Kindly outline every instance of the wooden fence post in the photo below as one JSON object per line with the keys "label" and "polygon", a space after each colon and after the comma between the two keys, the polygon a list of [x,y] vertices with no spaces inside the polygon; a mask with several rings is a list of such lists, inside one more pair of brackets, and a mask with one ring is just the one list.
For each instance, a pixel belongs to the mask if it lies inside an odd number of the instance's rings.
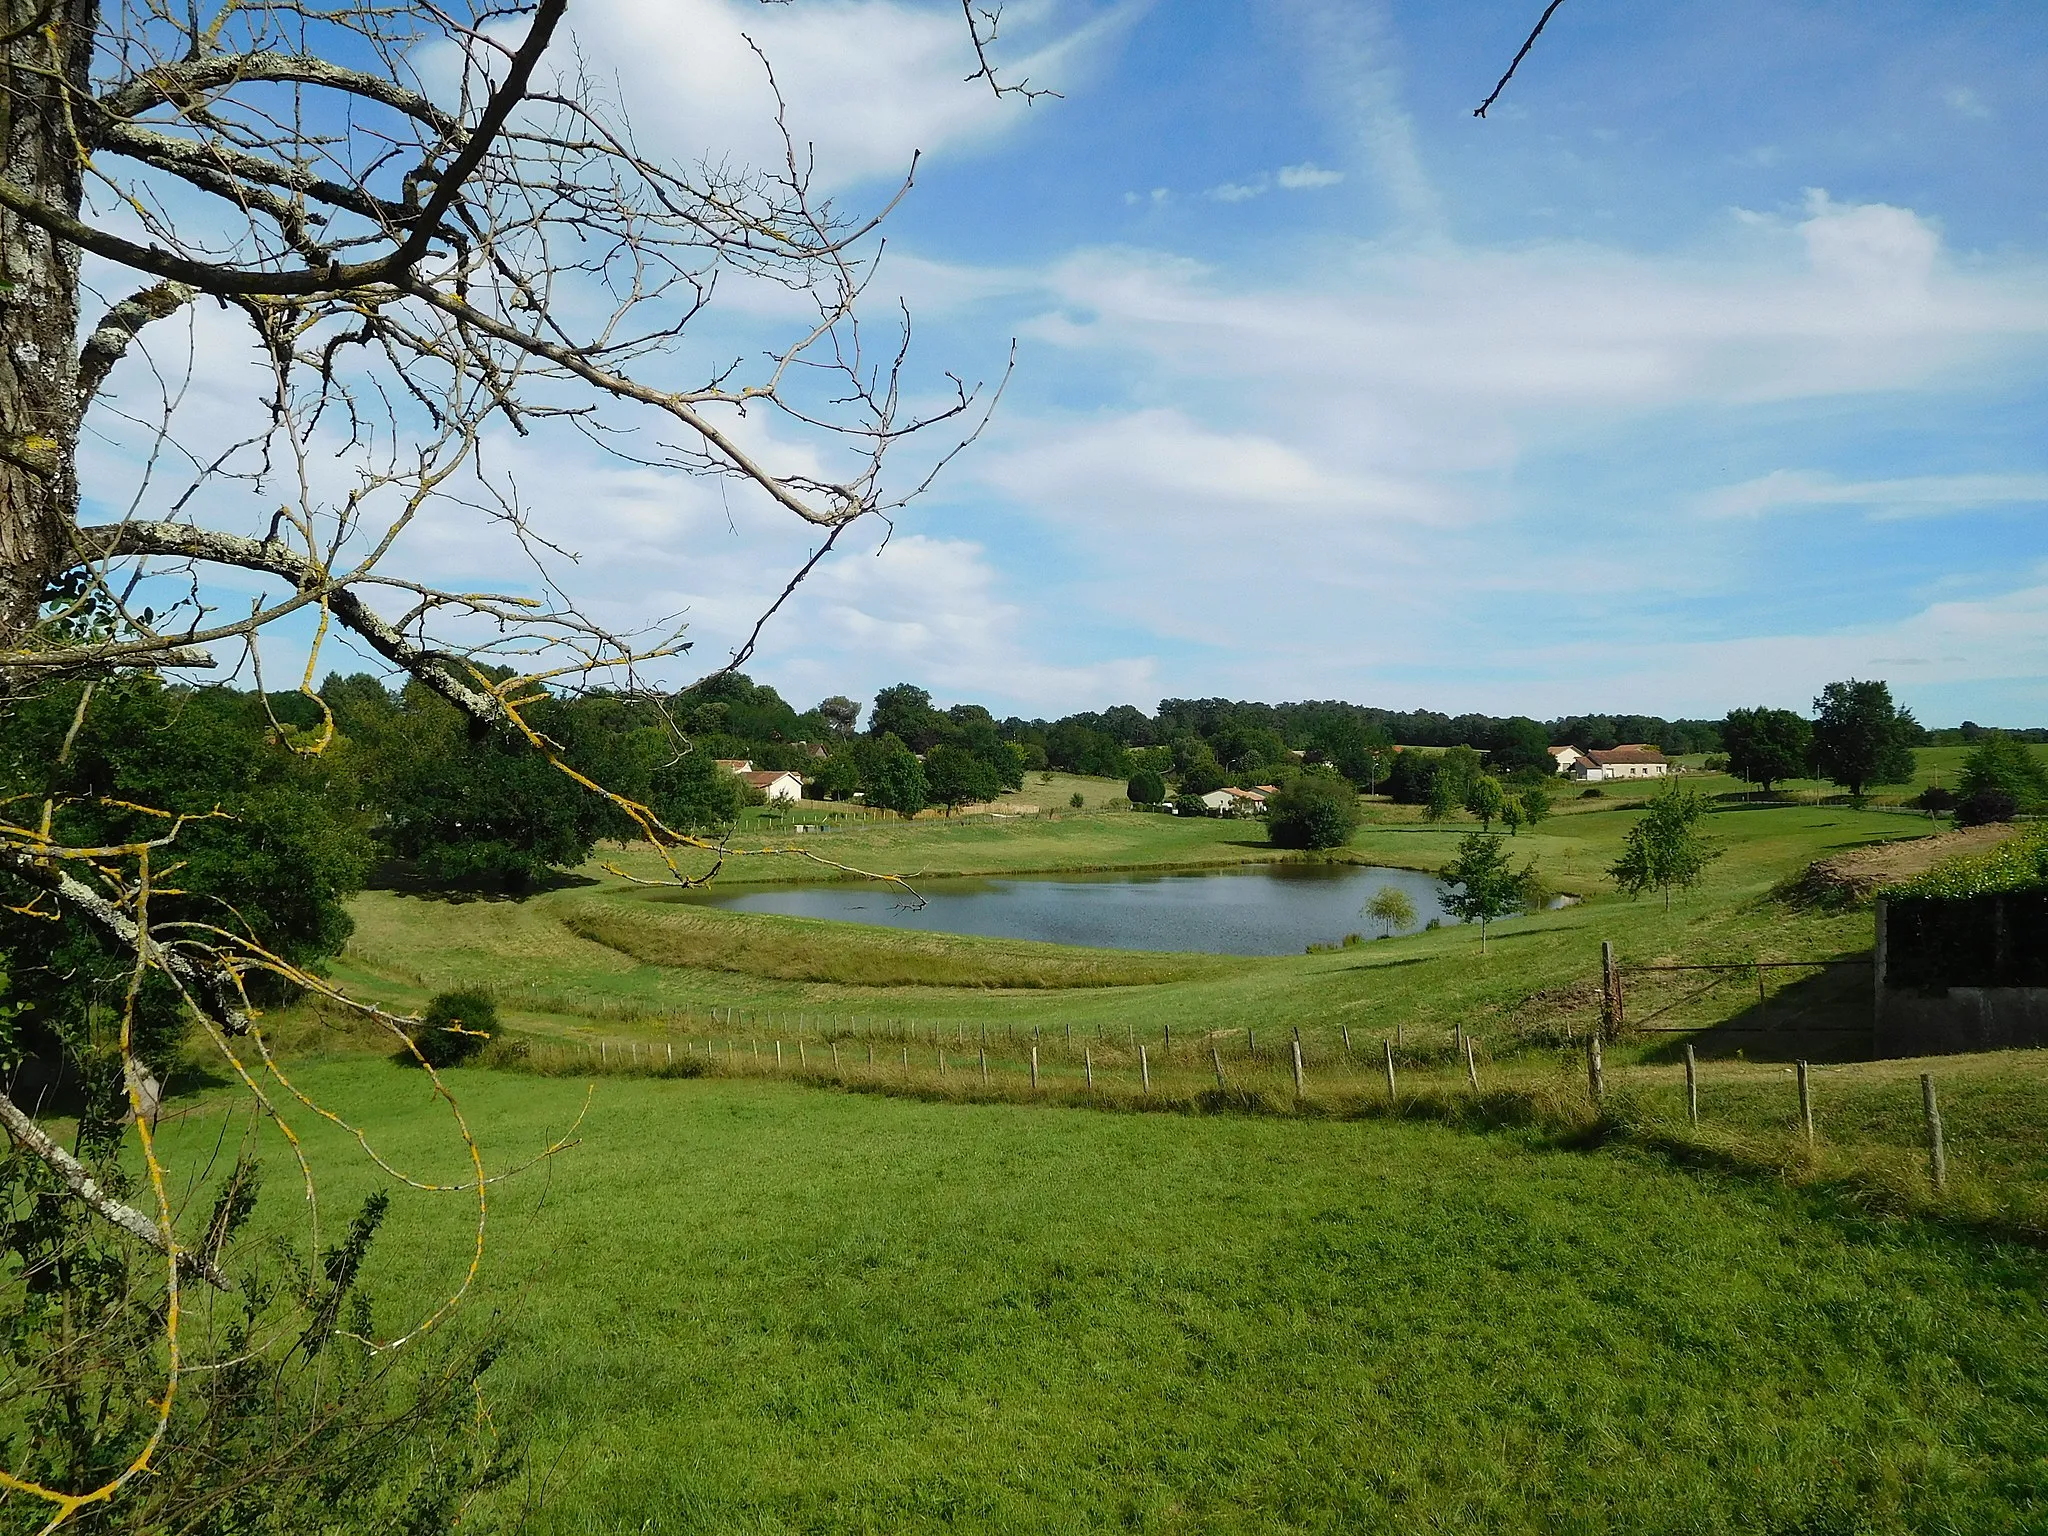
{"label": "wooden fence post", "polygon": [[1390,1102],[1397,1102],[1394,1050],[1393,1041],[1383,1041],[1385,1056],[1385,1069]]}
{"label": "wooden fence post", "polygon": [[1084,1045],[1084,1078],[1087,1089],[1092,1092],[1093,1083],[1092,1070],[1092,1050]]}
{"label": "wooden fence post", "polygon": [[799,1042],[800,1069],[807,1069],[807,1042],[800,1037]]}
{"label": "wooden fence post", "polygon": [[1947,1183],[1947,1169],[1942,1126],[1934,1083],[1931,1074],[1921,1074],[1924,1118],[1926,1123],[1932,1183],[1936,1195],[1945,1194]]}
{"label": "wooden fence post", "polygon": [[1462,1019],[1454,1020],[1454,1059],[1464,1056],[1465,1042],[1465,1037],[1462,1024]]}
{"label": "wooden fence post", "polygon": [[937,1050],[938,1074],[943,1078],[945,1071],[945,1058],[942,1044]]}
{"label": "wooden fence post", "polygon": [[1803,1058],[1797,1062],[1797,1081],[1801,1123],[1805,1141],[1810,1149],[1816,1139],[1809,1079],[1808,1063]]}
{"label": "wooden fence post", "polygon": [[1142,1044],[1138,1047],[1141,1069],[1141,1091],[1148,1095],[1150,1086],[1149,1075],[1149,1064],[1146,1047]]}
{"label": "wooden fence post", "polygon": [[1223,1091],[1226,1087],[1224,1075],[1220,1057],[1220,1052],[1212,1037],[1212,1059],[1218,1090]]}
{"label": "wooden fence post", "polygon": [[989,1071],[985,1045],[980,1051],[980,1069],[983,1086],[987,1086],[989,1081]]}
{"label": "wooden fence post", "polygon": [[1163,1044],[1162,1048],[1163,1056],[1170,1055],[1171,1045],[1171,1026],[1168,1022],[1163,1025]]}
{"label": "wooden fence post", "polygon": [[831,1042],[831,1050],[833,1070],[835,1076],[840,1072],[839,1045],[836,1039]]}
{"label": "wooden fence post", "polygon": [[1303,1061],[1301,1045],[1298,1034],[1292,1043],[1292,1065],[1295,1095],[1298,1103],[1303,1097],[1304,1090],[1303,1071]]}
{"label": "wooden fence post", "polygon": [[1611,1036],[1617,1031],[1619,1022],[1618,977],[1613,941],[1602,941],[1602,1007],[1600,1028],[1602,1032]]}
{"label": "wooden fence post", "polygon": [[1604,1108],[1604,1069],[1600,1035],[1596,1032],[1588,1038],[1588,1074],[1590,1095],[1596,1108]]}
{"label": "wooden fence post", "polygon": [[1344,1054],[1348,1059],[1352,1053],[1352,1046],[1347,1024],[1340,1024]]}
{"label": "wooden fence post", "polygon": [[1692,1127],[1697,1128],[1699,1123],[1698,1092],[1695,1051],[1693,1044],[1688,1042],[1685,1047],[1685,1076],[1688,1118]]}
{"label": "wooden fence post", "polygon": [[1471,1089],[1476,1095],[1480,1090],[1476,1069],[1475,1042],[1473,1038],[1468,1036],[1465,1042],[1465,1057]]}
{"label": "wooden fence post", "polygon": [[1256,1045],[1255,1028],[1247,1026],[1247,1058],[1256,1057]]}
{"label": "wooden fence post", "polygon": [[1034,1043],[1030,1049],[1030,1074],[1032,1092],[1037,1093],[1039,1086],[1039,1075],[1038,1046]]}

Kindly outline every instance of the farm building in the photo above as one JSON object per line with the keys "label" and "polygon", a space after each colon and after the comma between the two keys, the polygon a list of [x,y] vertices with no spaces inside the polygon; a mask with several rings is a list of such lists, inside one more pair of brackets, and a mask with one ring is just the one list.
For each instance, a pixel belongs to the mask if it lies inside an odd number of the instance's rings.
{"label": "farm building", "polygon": [[798,775],[788,771],[745,771],[739,775],[749,786],[764,793],[770,803],[795,803],[802,798],[802,784]]}
{"label": "farm building", "polygon": [[1671,774],[1671,765],[1659,749],[1646,744],[1623,745],[1607,751],[1595,750],[1586,752],[1566,770],[1575,781],[1590,781],[1662,778]]}
{"label": "farm building", "polygon": [[1266,798],[1261,792],[1233,787],[1224,787],[1201,796],[1202,803],[1213,814],[1221,816],[1254,816],[1264,811]]}

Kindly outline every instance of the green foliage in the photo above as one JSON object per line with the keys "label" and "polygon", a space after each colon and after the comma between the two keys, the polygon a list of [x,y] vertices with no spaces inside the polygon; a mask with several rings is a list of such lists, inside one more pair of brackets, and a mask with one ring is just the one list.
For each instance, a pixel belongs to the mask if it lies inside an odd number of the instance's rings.
{"label": "green foliage", "polygon": [[1527,787],[1516,798],[1519,805],[1523,824],[1532,827],[1538,825],[1550,816],[1552,807],[1550,792],[1546,786],[1539,784]]}
{"label": "green foliage", "polygon": [[1160,773],[1150,767],[1144,767],[1132,775],[1127,784],[1127,795],[1134,805],[1155,805],[1163,802],[1166,797],[1165,783]]}
{"label": "green foliage", "polygon": [[826,758],[815,765],[806,791],[814,798],[843,801],[851,798],[862,786],[862,769],[859,757],[853,750],[844,747],[836,749]]}
{"label": "green foliage", "polygon": [[1470,780],[1463,798],[1463,809],[1482,822],[1482,828],[1490,830],[1491,822],[1501,817],[1508,803],[1508,795],[1500,780],[1490,774],[1482,774]]}
{"label": "green foliage", "polygon": [[943,717],[933,708],[929,691],[905,683],[881,689],[869,713],[868,734],[875,738],[894,737],[913,752],[924,752],[945,737]]}
{"label": "green foliage", "polygon": [[1532,719],[1516,716],[1499,722],[1489,736],[1490,762],[1496,772],[1503,774],[1532,770],[1547,773],[1554,771],[1554,764],[1549,754],[1550,736],[1547,728]]}
{"label": "green foliage", "polygon": [[[148,1473],[64,1527],[98,1533],[264,1536],[350,1530],[437,1533],[454,1531],[473,1497],[515,1473],[518,1459],[478,1414],[480,1380],[491,1358],[431,1343],[379,1358],[362,1341],[375,1336],[373,1308],[363,1277],[389,1196],[372,1193],[338,1242],[310,1266],[291,1248],[247,1235],[259,1202],[260,1168],[245,1154],[215,1192],[209,1218],[184,1241],[230,1277],[234,1290],[220,1295],[186,1280],[179,1330],[185,1373]],[[168,1301],[161,1258],[63,1194],[43,1162],[17,1150],[0,1161],[0,1356],[9,1380],[8,1414],[0,1418],[0,1454],[13,1474],[63,1489],[88,1490],[119,1474],[140,1454],[158,1419]],[[119,1121],[89,1116],[80,1128],[79,1150],[97,1184],[115,1197],[149,1206],[118,1150]],[[14,1493],[8,1500],[9,1531],[40,1528],[51,1508]]]}
{"label": "green foliage", "polygon": [[1070,797],[1069,805],[1072,809],[1077,810],[1084,808],[1085,802],[1084,797],[1081,792],[1075,790]]}
{"label": "green foliage", "polygon": [[1357,794],[1348,781],[1325,769],[1291,775],[1267,800],[1268,839],[1277,847],[1323,850],[1343,846],[1360,824],[1362,812]]}
{"label": "green foliage", "polygon": [[1723,723],[1721,733],[1726,752],[1726,768],[1736,776],[1759,785],[1768,793],[1777,780],[1799,777],[1807,771],[1813,745],[1813,728],[1810,722],[1793,711],[1760,707],[1731,710]]}
{"label": "green foliage", "polygon": [[495,1002],[488,992],[474,987],[440,992],[430,1000],[412,1037],[418,1056],[437,1070],[465,1063],[477,1056],[500,1027]]}
{"label": "green foliage", "polygon": [[1425,816],[1431,822],[1443,822],[1455,816],[1461,807],[1459,785],[1451,775],[1439,772],[1431,777],[1427,786]]}
{"label": "green foliage", "polygon": [[995,768],[963,747],[941,742],[927,753],[922,766],[927,785],[928,800],[950,811],[964,804],[989,801],[1001,793],[1004,786]]}
{"label": "green foliage", "polygon": [[[163,837],[173,829],[161,812],[190,816],[152,863],[163,888],[151,897],[151,917],[221,929],[248,939],[297,966],[314,967],[341,948],[353,926],[342,903],[360,887],[372,854],[357,778],[344,747],[313,758],[290,750],[254,694],[168,686],[152,675],[131,674],[86,686],[76,683],[15,696],[0,711],[0,785],[30,807],[52,801],[54,837],[76,846],[102,846]],[[58,924],[13,910],[0,913],[0,950],[7,954],[21,1046],[47,1057],[90,1058],[111,1048],[134,957],[71,916]],[[163,1069],[186,1023],[182,1002],[166,981],[153,972],[143,985],[137,1016],[137,1050],[144,1060]],[[248,982],[258,1000],[277,1000],[290,988],[258,972]],[[30,890],[9,879],[0,882],[8,907],[27,907]]]}
{"label": "green foliage", "polygon": [[1845,787],[1858,799],[1869,785],[1909,782],[1915,769],[1911,749],[1922,733],[1911,713],[1895,706],[1885,682],[1851,680],[1828,684],[1816,699],[1811,758],[1815,773]]}
{"label": "green foliage", "polygon": [[1225,786],[1228,781],[1222,767],[1206,742],[1195,736],[1177,738],[1172,744],[1174,773],[1181,793],[1188,796],[1200,796]]}
{"label": "green foliage", "polygon": [[1518,871],[1514,868],[1501,836],[1479,831],[1461,838],[1455,859],[1438,872],[1444,909],[1466,922],[1479,922],[1481,930],[1481,949],[1484,953],[1487,926],[1493,921],[1525,910],[1530,904],[1536,881],[1534,859]]}
{"label": "green foliage", "polygon": [[2033,810],[2048,802],[2048,765],[2030,746],[1997,730],[1984,734],[1965,761],[1957,786],[1963,798],[1969,799],[1988,789],[2008,794],[2021,810]]}
{"label": "green foliage", "polygon": [[1388,885],[1380,888],[1365,906],[1364,914],[1380,924],[1386,937],[1390,937],[1414,925],[1417,915],[1415,904],[1406,892],[1395,886]]}
{"label": "green foliage", "polygon": [[909,748],[891,734],[873,743],[866,755],[862,775],[866,804],[891,811],[911,817],[929,801],[928,789],[922,766]]}
{"label": "green foliage", "polygon": [[1719,855],[1704,836],[1701,824],[1708,811],[1706,799],[1690,786],[1671,785],[1651,800],[1648,808],[1627,833],[1621,857],[1609,869],[1610,876],[1633,897],[1653,889],[1663,891],[1668,911],[1673,887],[1689,888],[1698,881],[1709,863]]}
{"label": "green foliage", "polygon": [[1987,853],[1950,858],[1908,880],[1887,887],[1882,894],[1888,897],[1927,897],[1960,900],[1990,894],[2048,889],[2048,825],[2037,824],[2018,832]]}

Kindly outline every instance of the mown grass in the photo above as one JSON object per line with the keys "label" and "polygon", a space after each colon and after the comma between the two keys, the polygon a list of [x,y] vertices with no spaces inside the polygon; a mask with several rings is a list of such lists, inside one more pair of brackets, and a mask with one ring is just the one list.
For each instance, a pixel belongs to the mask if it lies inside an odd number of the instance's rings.
{"label": "mown grass", "polygon": [[[532,1478],[475,1517],[520,1516],[534,1533],[712,1530],[1994,1532],[2038,1529],[2048,1492],[2048,1346],[2038,1253],[1866,1215],[1833,1194],[1677,1169],[1618,1147],[1564,1156],[1535,1128],[1477,1136],[1413,1121],[1226,1115],[1121,1115],[1003,1104],[965,1106],[757,1083],[604,1081],[573,1150],[493,1190],[490,1259],[468,1317],[500,1316],[506,1351],[487,1381],[497,1423],[528,1440]],[[300,1080],[417,1177],[460,1177],[462,1157],[418,1075],[363,1057],[306,1065]],[[401,1324],[460,1277],[472,1211],[462,1195],[400,1194],[369,1271],[387,1324]],[[463,1069],[451,1081],[498,1166],[528,1155],[577,1113],[582,1085],[548,1078]],[[336,1210],[369,1186],[337,1131],[308,1126]],[[200,1112],[167,1126],[168,1155],[205,1157],[220,1127]],[[280,1181],[270,1214],[296,1220],[298,1194]]]}
{"label": "mown grass", "polygon": [[760,978],[853,986],[1033,989],[1155,985],[1227,972],[1233,964],[1219,957],[1156,955],[995,939],[964,947],[953,936],[864,927],[851,943],[844,924],[824,920],[730,913],[703,907],[592,899],[559,905],[560,921],[569,932],[649,965],[740,973]]}

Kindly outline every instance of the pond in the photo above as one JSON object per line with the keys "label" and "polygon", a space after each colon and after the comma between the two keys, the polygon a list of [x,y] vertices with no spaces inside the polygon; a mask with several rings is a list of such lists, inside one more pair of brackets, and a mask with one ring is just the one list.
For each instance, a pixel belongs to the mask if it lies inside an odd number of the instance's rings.
{"label": "pond", "polygon": [[716,887],[661,897],[733,911],[803,916],[918,930],[1034,940],[1092,947],[1250,955],[1300,954],[1309,943],[1336,943],[1354,932],[1373,939],[1383,930],[1362,911],[1382,888],[1393,886],[1410,897],[1419,926],[1444,915],[1433,874],[1368,866],[1282,863],[1208,871],[1155,874],[1117,873],[920,881],[916,885],[928,904],[919,910],[888,889],[862,884]]}

